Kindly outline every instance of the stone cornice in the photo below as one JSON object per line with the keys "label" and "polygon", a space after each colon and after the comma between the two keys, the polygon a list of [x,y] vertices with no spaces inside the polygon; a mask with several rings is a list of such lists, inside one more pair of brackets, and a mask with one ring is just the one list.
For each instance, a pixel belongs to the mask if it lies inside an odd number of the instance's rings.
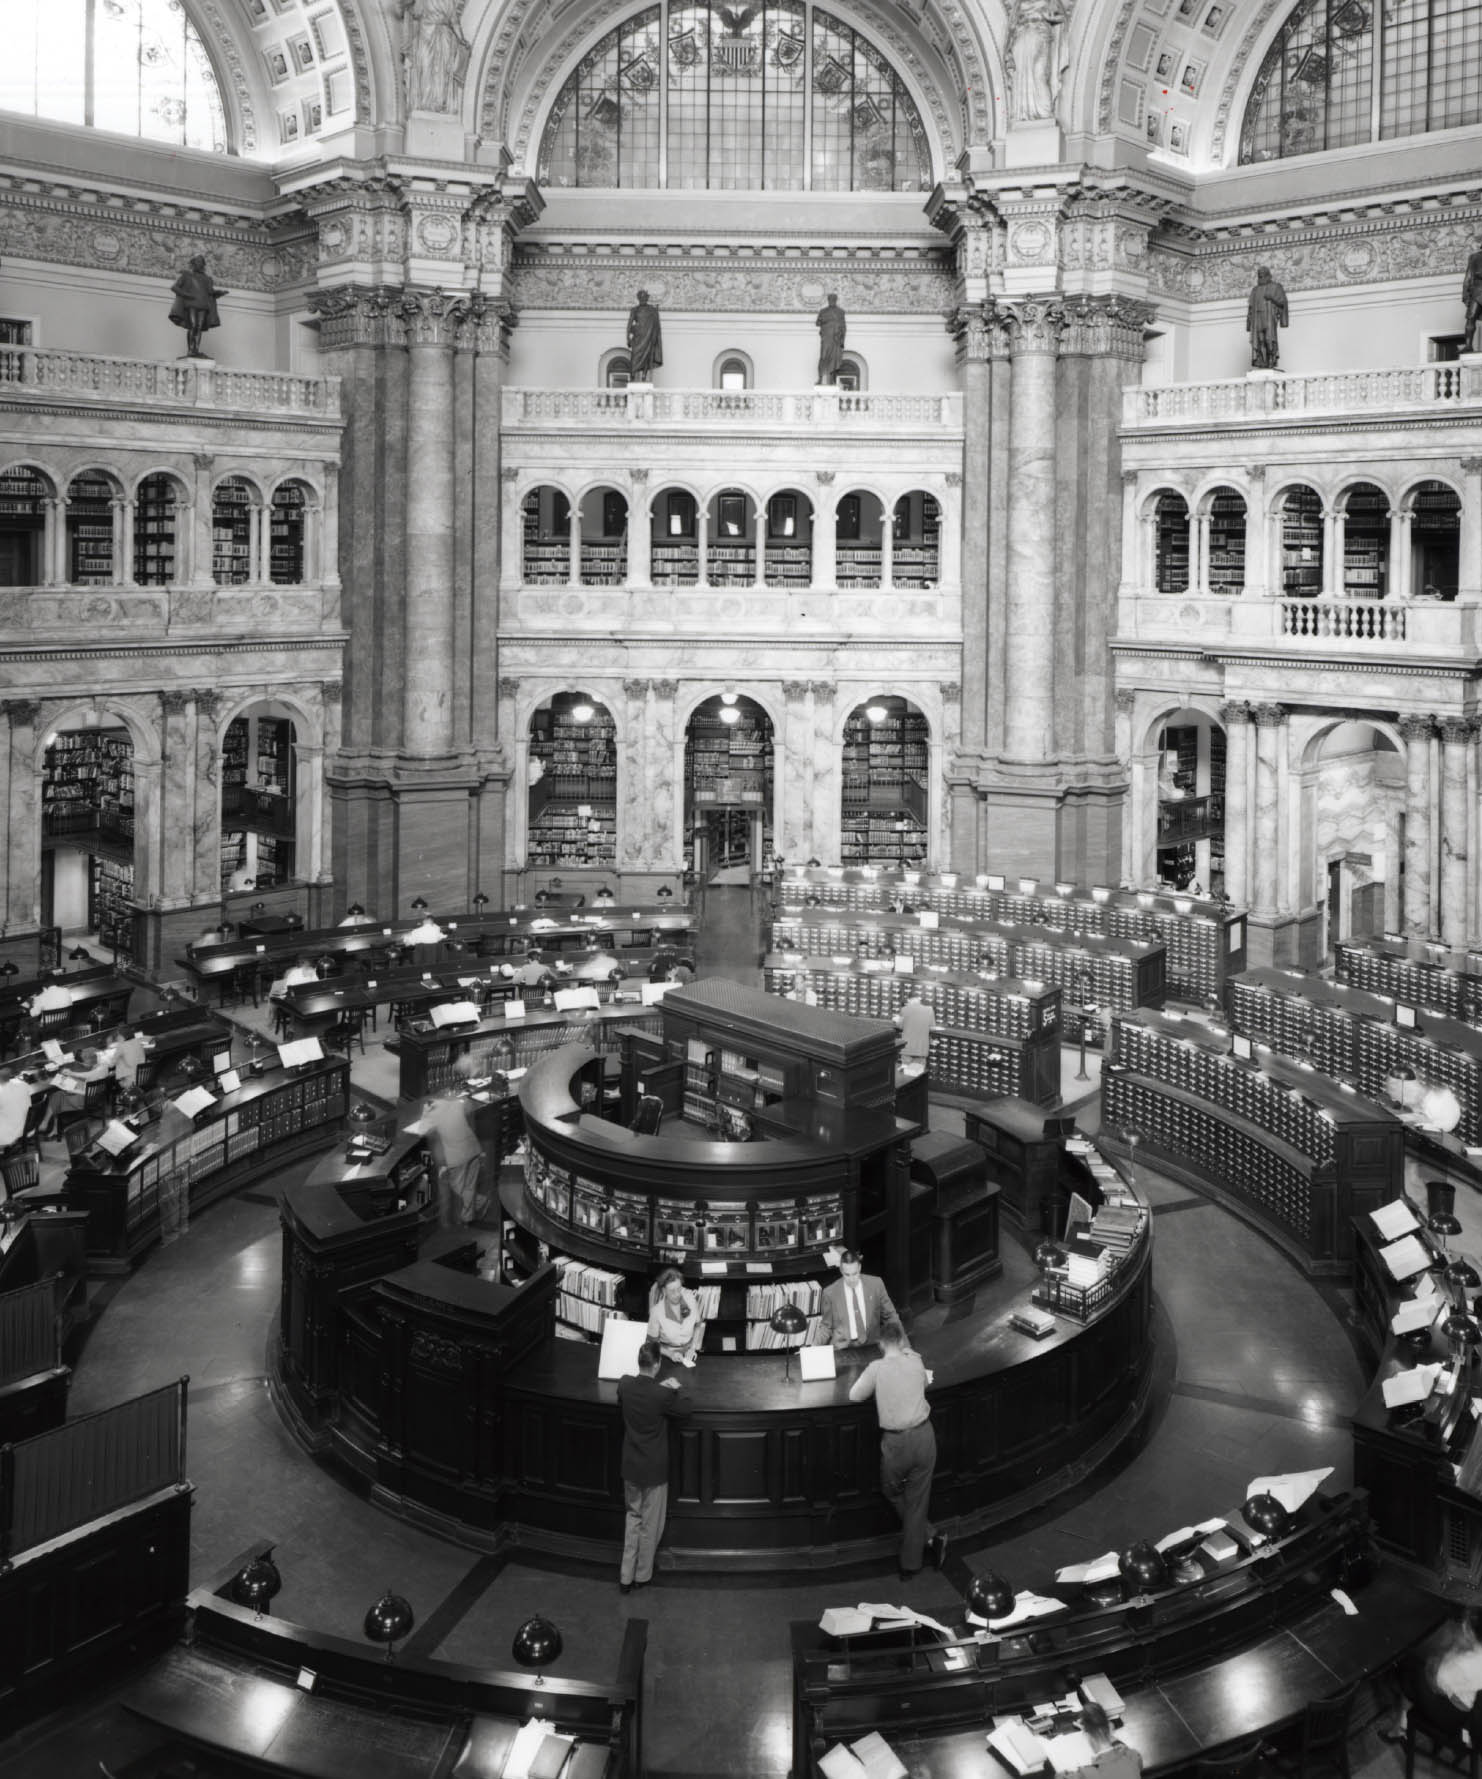
{"label": "stone cornice", "polygon": [[[1340,674],[1415,678],[1482,679],[1482,663],[1472,658],[1418,657],[1410,660],[1395,653],[1380,657],[1343,657],[1318,651],[1303,653],[1210,646],[1208,642],[1185,645],[1114,638],[1108,645],[1110,652],[1121,661],[1144,660],[1196,661],[1215,670],[1230,667],[1270,667],[1290,674]],[[1303,702],[1299,679],[1293,678],[1291,688],[1282,688],[1283,705],[1293,709]]]}
{"label": "stone cornice", "polygon": [[[1232,420],[1223,427],[1184,428],[1174,424],[1159,428],[1123,427],[1116,434],[1125,452],[1138,445],[1163,446],[1172,441],[1229,444],[1235,440],[1256,437],[1309,439],[1319,436],[1358,434],[1371,439],[1376,431],[1450,432],[1463,429],[1475,437],[1482,429],[1482,410],[1470,405],[1448,413],[1409,414],[1388,412],[1368,417],[1325,418],[1319,415],[1292,416],[1286,423]],[[1133,464],[1128,466],[1151,474],[1158,466]],[[1261,465],[1264,470],[1286,469],[1293,466]]]}
{"label": "stone cornice", "polygon": [[[251,410],[198,408],[182,409],[127,408],[114,405],[105,398],[80,398],[73,403],[25,401],[8,394],[0,397],[0,415],[9,414],[75,419],[81,416],[142,426],[186,426],[199,433],[209,427],[229,428],[239,437],[244,429],[293,437],[306,432],[322,432],[329,436],[314,461],[338,460],[343,422],[341,415],[265,416]],[[151,449],[149,439],[118,438],[105,434],[110,449]]]}
{"label": "stone cornice", "polygon": [[[343,653],[349,642],[348,632],[311,631],[275,634],[254,639],[201,637],[162,641],[154,643],[120,639],[96,644],[89,642],[44,641],[0,649],[0,664],[25,665],[47,660],[88,659],[151,659],[227,655],[259,655],[290,646],[297,654],[309,648]],[[306,670],[310,678],[323,678],[322,669]]]}

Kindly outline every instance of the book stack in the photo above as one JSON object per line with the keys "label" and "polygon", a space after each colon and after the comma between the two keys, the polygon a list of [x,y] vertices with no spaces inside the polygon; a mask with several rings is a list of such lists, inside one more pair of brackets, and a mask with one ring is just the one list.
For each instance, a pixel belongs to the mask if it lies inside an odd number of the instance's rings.
{"label": "book stack", "polygon": [[1106,1246],[1088,1237],[1075,1237],[1065,1244],[1067,1282],[1076,1289],[1087,1290],[1101,1282],[1110,1270],[1110,1251]]}
{"label": "book stack", "polygon": [[1141,1231],[1144,1213],[1139,1207],[1104,1204],[1094,1216],[1089,1227],[1089,1238],[1107,1250],[1114,1264],[1119,1263],[1133,1248]]}

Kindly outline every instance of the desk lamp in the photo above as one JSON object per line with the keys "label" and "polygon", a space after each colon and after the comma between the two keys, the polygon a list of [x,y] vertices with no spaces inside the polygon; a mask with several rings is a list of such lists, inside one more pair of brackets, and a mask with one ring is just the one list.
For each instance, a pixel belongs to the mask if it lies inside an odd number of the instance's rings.
{"label": "desk lamp", "polygon": [[388,1588],[373,1606],[367,1611],[363,1625],[364,1635],[370,1640],[386,1644],[386,1659],[388,1663],[393,1659],[395,1641],[407,1637],[416,1622],[409,1601]]}
{"label": "desk lamp", "polygon": [[366,1125],[378,1122],[380,1115],[373,1106],[362,1100],[354,1102],[347,1115],[347,1120],[353,1124]]}
{"label": "desk lamp", "polygon": [[807,1320],[804,1314],[795,1304],[788,1302],[780,1306],[769,1319],[769,1328],[784,1338],[785,1364],[784,1381],[790,1381],[790,1364],[792,1349],[790,1338],[806,1331]]}
{"label": "desk lamp", "polygon": [[1459,1255],[1450,1259],[1442,1275],[1445,1282],[1457,1292],[1475,1291],[1482,1287],[1482,1277],[1464,1256]]}
{"label": "desk lamp", "polygon": [[266,913],[266,906],[265,902],[259,901],[251,905],[250,913],[255,918]]}
{"label": "desk lamp", "polygon": [[245,1566],[233,1579],[230,1585],[231,1596],[238,1603],[252,1607],[259,1619],[269,1610],[271,1601],[281,1589],[282,1583],[280,1572],[272,1560],[272,1546]]}
{"label": "desk lamp", "polygon": [[516,1632],[512,1644],[512,1656],[523,1667],[536,1669],[535,1685],[540,1686],[544,1684],[540,1669],[551,1664],[559,1658],[564,1648],[562,1635],[554,1623],[539,1613],[524,1622]]}
{"label": "desk lamp", "polygon": [[68,952],[68,962],[92,963],[92,954],[84,945],[78,945]]}
{"label": "desk lamp", "polygon": [[481,915],[491,898],[485,893],[480,891],[475,893],[472,899],[473,908]]}
{"label": "desk lamp", "polygon": [[0,980],[8,981],[19,973],[18,967],[14,961],[8,958],[0,963]]}
{"label": "desk lamp", "polygon": [[424,897],[419,895],[411,901],[410,906],[412,912],[419,915],[426,912],[429,905]]}
{"label": "desk lamp", "polygon": [[1143,1539],[1134,1543],[1118,1558],[1118,1566],[1128,1598],[1149,1593],[1168,1584],[1167,1566],[1163,1557],[1149,1540]]}
{"label": "desk lamp", "polygon": [[347,907],[346,914],[346,919],[358,919],[365,916],[366,911],[363,906],[358,902],[353,902]]}
{"label": "desk lamp", "polygon": [[1456,1347],[1475,1346],[1482,1342],[1482,1327],[1461,1307],[1453,1309],[1441,1325],[1442,1331]]}
{"label": "desk lamp", "polygon": [[1006,1617],[1014,1610],[1015,1596],[1008,1582],[998,1573],[990,1571],[982,1574],[973,1573],[964,1596],[965,1603],[970,1612],[989,1621]]}

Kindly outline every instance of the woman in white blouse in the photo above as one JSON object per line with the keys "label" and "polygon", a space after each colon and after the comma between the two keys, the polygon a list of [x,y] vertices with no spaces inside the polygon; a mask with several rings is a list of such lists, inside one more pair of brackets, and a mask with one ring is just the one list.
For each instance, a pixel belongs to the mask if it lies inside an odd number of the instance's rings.
{"label": "woman in white blouse", "polygon": [[680,1272],[669,1267],[659,1275],[651,1291],[651,1310],[647,1330],[648,1338],[659,1341],[665,1358],[678,1365],[693,1366],[703,1337],[704,1325],[699,1315],[697,1301],[693,1294],[684,1287]]}

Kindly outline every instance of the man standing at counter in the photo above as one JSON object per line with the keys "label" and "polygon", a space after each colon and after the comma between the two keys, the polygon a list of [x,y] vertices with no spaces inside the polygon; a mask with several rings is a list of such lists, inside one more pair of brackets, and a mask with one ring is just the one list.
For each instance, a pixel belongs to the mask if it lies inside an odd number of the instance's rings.
{"label": "man standing at counter", "polygon": [[663,1356],[659,1341],[649,1338],[637,1351],[638,1375],[619,1379],[617,1394],[624,1424],[624,1440],[620,1465],[625,1501],[625,1530],[620,1572],[620,1590],[624,1595],[651,1582],[655,1556],[666,1523],[669,1469],[668,1420],[690,1412],[678,1379],[657,1380]]}
{"label": "man standing at counter", "polygon": [[[423,1121],[438,1169],[438,1219],[440,1228],[456,1228],[470,1221],[474,1214],[483,1159],[483,1144],[473,1128],[469,1107],[458,1086],[445,1089],[443,1094],[427,1106]],[[453,1068],[466,1077],[468,1058],[460,1058]]]}
{"label": "man standing at counter", "polygon": [[946,1556],[947,1534],[930,1528],[929,1500],[936,1458],[936,1443],[924,1390],[932,1378],[918,1354],[910,1347],[901,1324],[892,1316],[879,1331],[883,1357],[870,1363],[850,1389],[851,1402],[875,1398],[881,1431],[880,1487],[902,1523],[898,1573],[906,1581],[921,1571],[924,1551],[938,1570]]}
{"label": "man standing at counter", "polygon": [[878,1344],[885,1321],[898,1322],[898,1316],[880,1277],[862,1274],[862,1255],[854,1249],[845,1249],[840,1254],[839,1267],[841,1278],[824,1289],[816,1344],[831,1344],[838,1349]]}

